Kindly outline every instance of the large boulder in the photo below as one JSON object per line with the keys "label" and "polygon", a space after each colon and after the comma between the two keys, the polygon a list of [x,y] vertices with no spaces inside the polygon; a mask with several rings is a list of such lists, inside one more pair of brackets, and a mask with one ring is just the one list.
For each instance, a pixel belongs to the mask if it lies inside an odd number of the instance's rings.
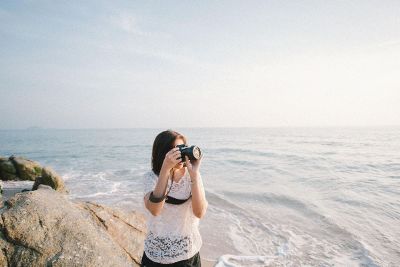
{"label": "large boulder", "polygon": [[7,172],[11,174],[16,174],[16,170],[14,166],[11,161],[7,160],[8,161],[0,161],[0,167],[1,171]]}
{"label": "large boulder", "polygon": [[17,194],[6,201],[0,219],[0,266],[139,266],[146,231],[144,215],[133,212],[127,213],[89,202],[77,203],[68,200],[67,195],[62,194],[45,185],[40,185],[37,190]]}
{"label": "large boulder", "polygon": [[12,174],[5,172],[0,172],[0,179],[4,181],[11,180],[20,180],[19,177],[14,174]]}
{"label": "large boulder", "polygon": [[22,180],[30,180],[35,181],[36,178],[41,175],[42,169],[42,168],[39,163],[36,162],[31,160],[20,157],[11,156],[9,159],[10,159],[15,167],[17,176]]}
{"label": "large boulder", "polygon": [[91,202],[80,203],[79,205],[93,214],[102,227],[104,227],[113,240],[128,253],[130,257],[134,262],[139,263],[141,262],[141,258],[143,254],[143,247],[146,229],[146,222],[144,216],[136,211],[124,212]]}
{"label": "large boulder", "polygon": [[15,167],[11,160],[8,160],[8,158],[0,157],[0,179],[3,180],[18,180],[16,168]]}
{"label": "large boulder", "polygon": [[47,185],[53,188],[53,189],[62,193],[67,193],[69,192],[65,186],[63,179],[53,170],[49,167],[46,167],[42,168],[41,176],[37,177],[34,184],[33,185],[32,190],[37,190],[39,185],[42,184]]}

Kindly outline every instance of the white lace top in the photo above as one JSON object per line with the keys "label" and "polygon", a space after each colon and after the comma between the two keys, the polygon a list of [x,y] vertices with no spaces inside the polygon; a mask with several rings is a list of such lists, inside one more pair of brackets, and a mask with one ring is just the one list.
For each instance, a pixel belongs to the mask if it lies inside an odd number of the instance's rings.
{"label": "white lace top", "polygon": [[[202,244],[202,240],[198,229],[199,223],[199,219],[194,214],[192,210],[192,197],[184,203],[179,205],[164,203],[164,207],[158,216],[154,216],[145,208],[146,212],[148,233],[144,245],[144,250],[148,258],[155,262],[166,264],[188,259],[194,256],[199,251]],[[187,170],[185,174],[178,182],[174,182],[168,195],[177,199],[187,199],[191,193],[191,186],[190,177]],[[158,177],[151,170],[145,174],[144,180],[144,194],[154,190]],[[167,192],[169,190],[171,183],[171,178],[168,182]]]}

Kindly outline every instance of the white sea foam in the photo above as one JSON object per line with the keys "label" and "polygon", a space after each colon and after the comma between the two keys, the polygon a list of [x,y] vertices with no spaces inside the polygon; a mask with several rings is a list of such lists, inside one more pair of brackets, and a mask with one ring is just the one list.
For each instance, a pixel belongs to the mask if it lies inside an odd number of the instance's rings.
{"label": "white sea foam", "polygon": [[33,185],[34,182],[32,181],[2,181],[3,190],[4,189],[11,188],[9,189],[16,188],[27,188],[31,189]]}
{"label": "white sea foam", "polygon": [[229,255],[222,255],[218,260],[215,266],[216,267],[239,267],[243,266],[260,267],[271,266],[269,265],[274,264],[274,266],[280,266],[279,257],[275,256],[251,256]]}

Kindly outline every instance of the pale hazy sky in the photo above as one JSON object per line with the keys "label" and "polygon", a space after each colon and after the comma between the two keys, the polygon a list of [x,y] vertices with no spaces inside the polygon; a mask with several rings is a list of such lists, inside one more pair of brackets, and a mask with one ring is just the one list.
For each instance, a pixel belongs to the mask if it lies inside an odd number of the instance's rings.
{"label": "pale hazy sky", "polygon": [[0,128],[21,128],[36,126],[50,128],[213,127],[331,126],[400,125],[400,1],[166,1],[51,1],[3,1],[0,6]]}

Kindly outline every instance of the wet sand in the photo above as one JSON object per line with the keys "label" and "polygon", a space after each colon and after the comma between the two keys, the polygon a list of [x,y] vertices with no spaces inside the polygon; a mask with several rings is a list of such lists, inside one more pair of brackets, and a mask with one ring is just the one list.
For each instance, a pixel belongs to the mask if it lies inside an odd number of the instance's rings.
{"label": "wet sand", "polygon": [[216,263],[216,261],[203,260],[202,258],[201,263],[202,267],[214,267]]}

